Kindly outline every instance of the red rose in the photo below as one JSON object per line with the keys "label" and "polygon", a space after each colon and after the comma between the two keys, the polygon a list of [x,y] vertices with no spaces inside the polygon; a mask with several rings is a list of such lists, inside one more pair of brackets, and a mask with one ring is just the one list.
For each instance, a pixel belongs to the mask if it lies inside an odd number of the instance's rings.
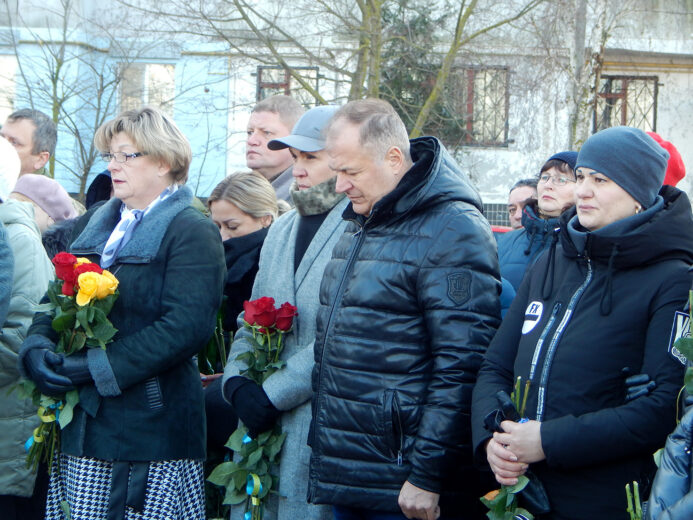
{"label": "red rose", "polygon": [[274,324],[277,311],[274,306],[275,300],[270,297],[262,297],[256,300],[244,302],[245,320],[248,324],[268,327]]}
{"label": "red rose", "polygon": [[277,311],[276,316],[276,328],[281,331],[288,332],[292,327],[293,318],[298,315],[296,307],[285,301]]}
{"label": "red rose", "polygon": [[74,273],[75,281],[77,281],[79,275],[88,272],[95,272],[102,275],[103,269],[99,265],[92,262],[87,263],[83,263],[78,265],[74,268]]}
{"label": "red rose", "polygon": [[52,262],[55,267],[57,277],[67,283],[74,283],[76,279],[74,272],[74,266],[78,259],[73,255],[66,252],[60,252],[53,257]]}

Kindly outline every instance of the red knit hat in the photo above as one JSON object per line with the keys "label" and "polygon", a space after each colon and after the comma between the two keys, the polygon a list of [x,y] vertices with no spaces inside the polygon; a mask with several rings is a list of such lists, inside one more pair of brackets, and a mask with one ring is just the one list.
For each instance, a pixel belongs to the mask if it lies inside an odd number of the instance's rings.
{"label": "red knit hat", "polygon": [[663,185],[675,186],[685,175],[685,167],[681,155],[672,143],[664,140],[661,136],[654,132],[646,132],[666,150],[668,151],[670,156],[668,161],[667,168],[664,180]]}

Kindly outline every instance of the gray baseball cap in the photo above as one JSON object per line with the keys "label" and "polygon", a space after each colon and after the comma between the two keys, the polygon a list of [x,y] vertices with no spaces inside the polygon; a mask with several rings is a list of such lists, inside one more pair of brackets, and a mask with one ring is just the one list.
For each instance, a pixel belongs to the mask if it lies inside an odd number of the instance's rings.
{"label": "gray baseball cap", "polygon": [[311,109],[304,113],[295,125],[290,135],[269,141],[266,146],[271,150],[278,150],[291,147],[304,152],[313,152],[321,150],[325,148],[325,139],[324,132],[328,123],[339,107],[330,105],[323,105]]}

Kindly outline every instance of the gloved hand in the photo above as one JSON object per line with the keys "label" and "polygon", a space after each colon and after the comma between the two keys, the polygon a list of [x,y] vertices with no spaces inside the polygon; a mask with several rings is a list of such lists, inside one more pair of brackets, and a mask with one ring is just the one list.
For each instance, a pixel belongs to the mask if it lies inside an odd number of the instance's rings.
{"label": "gloved hand", "polygon": [[224,386],[223,392],[224,396],[231,405],[241,421],[246,425],[250,437],[255,438],[261,433],[271,429],[281,413],[270,401],[262,387],[251,380],[241,376],[236,376],[229,379]]}
{"label": "gloved hand", "polygon": [[86,351],[82,350],[69,356],[61,353],[49,352],[46,356],[46,360],[52,367],[55,372],[69,379],[74,386],[92,382],[93,379],[89,370]]}
{"label": "gloved hand", "polygon": [[630,375],[631,371],[627,366],[621,370],[625,378],[624,382],[625,388],[625,402],[629,402],[639,397],[650,394],[656,387],[656,381],[651,380],[648,374],[642,373],[640,374]]}
{"label": "gloved hand", "polygon": [[25,342],[36,346],[28,349],[20,359],[26,374],[37,386],[41,393],[51,396],[57,396],[75,388],[69,378],[55,372],[52,365],[48,362],[48,358],[52,353],[53,344],[49,339],[42,336],[30,336]]}

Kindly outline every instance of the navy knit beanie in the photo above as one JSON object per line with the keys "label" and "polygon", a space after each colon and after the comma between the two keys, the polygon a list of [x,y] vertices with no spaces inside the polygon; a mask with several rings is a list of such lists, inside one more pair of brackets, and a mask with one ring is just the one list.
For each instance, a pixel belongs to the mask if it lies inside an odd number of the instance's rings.
{"label": "navy knit beanie", "polygon": [[650,207],[654,202],[664,180],[669,154],[653,139],[643,131],[632,127],[620,126],[605,129],[589,137],[580,150],[577,159],[576,168],[585,167],[602,173],[621,187],[645,208]]}
{"label": "navy knit beanie", "polygon": [[568,164],[572,170],[575,170],[575,166],[578,155],[578,153],[573,151],[564,151],[555,154],[550,157],[546,162],[553,160],[558,160],[564,162]]}

